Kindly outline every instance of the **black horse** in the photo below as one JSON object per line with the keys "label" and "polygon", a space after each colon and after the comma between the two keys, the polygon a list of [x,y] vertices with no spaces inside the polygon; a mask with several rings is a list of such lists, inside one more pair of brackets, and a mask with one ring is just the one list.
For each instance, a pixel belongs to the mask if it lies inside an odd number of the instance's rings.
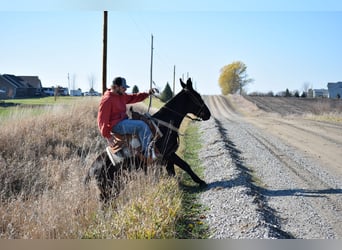
{"label": "black horse", "polygon": [[[166,169],[169,175],[174,176],[175,172],[174,165],[178,166],[189,174],[193,180],[201,186],[199,187],[205,187],[207,184],[194,173],[189,165],[175,153],[179,145],[179,137],[178,130],[185,116],[189,113],[195,115],[201,120],[209,120],[211,113],[199,94],[193,88],[191,79],[187,80],[186,85],[180,78],[180,82],[183,89],[157,112],[151,117],[159,124],[158,126],[163,136],[156,141],[155,146],[162,155],[161,164],[166,165]],[[98,156],[89,169],[85,179],[86,184],[92,177],[96,179],[100,192],[100,197],[102,201],[107,202],[111,197],[115,191],[119,188],[118,177],[120,170],[127,169],[132,169],[132,165],[136,168],[141,167],[141,162],[138,157],[134,157],[134,159],[126,159],[120,164],[113,165],[105,151]]]}

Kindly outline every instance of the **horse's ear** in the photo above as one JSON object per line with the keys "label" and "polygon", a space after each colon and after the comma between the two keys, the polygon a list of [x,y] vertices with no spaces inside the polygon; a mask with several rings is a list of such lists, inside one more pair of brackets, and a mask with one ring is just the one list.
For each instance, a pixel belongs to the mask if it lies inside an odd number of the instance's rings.
{"label": "horse's ear", "polygon": [[180,77],[180,82],[183,89],[187,87],[187,86]]}
{"label": "horse's ear", "polygon": [[193,90],[193,88],[191,78],[188,78],[187,83],[186,82],[187,89],[192,90]]}

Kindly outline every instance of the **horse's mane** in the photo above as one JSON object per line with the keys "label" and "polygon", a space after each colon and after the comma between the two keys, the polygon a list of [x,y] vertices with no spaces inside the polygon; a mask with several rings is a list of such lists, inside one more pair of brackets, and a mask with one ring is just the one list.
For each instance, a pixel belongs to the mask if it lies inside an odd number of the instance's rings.
{"label": "horse's mane", "polygon": [[158,119],[168,122],[172,121],[173,122],[175,126],[179,126],[184,117],[185,113],[182,112],[181,109],[180,105],[182,104],[181,98],[186,90],[183,89],[179,92],[160,108],[156,113],[152,115],[152,117]]}

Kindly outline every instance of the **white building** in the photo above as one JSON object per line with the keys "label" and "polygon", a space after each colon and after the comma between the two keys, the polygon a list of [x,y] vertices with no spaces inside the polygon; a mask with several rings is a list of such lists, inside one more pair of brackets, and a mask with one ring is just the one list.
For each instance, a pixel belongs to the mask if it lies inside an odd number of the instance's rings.
{"label": "white building", "polygon": [[313,98],[317,98],[321,97],[324,98],[328,98],[329,96],[328,90],[326,89],[313,89]]}
{"label": "white building", "polygon": [[335,83],[328,83],[327,85],[329,94],[329,98],[335,99],[338,98],[342,98],[342,82],[337,82]]}
{"label": "white building", "polygon": [[70,90],[70,96],[82,96],[82,92],[81,89],[76,89],[78,90]]}

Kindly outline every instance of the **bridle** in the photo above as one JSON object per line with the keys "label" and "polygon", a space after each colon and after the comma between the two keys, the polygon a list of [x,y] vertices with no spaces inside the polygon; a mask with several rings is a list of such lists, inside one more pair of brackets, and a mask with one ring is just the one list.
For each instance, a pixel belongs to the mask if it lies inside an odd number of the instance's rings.
{"label": "bridle", "polygon": [[205,104],[202,100],[200,101],[198,100],[192,92],[191,94],[191,91],[186,89],[185,91],[189,91],[190,96],[193,102],[194,103],[198,106],[200,107],[200,108],[197,113],[196,115],[195,113],[196,118],[192,118],[191,116],[187,115],[185,116],[188,118],[194,121],[202,121],[202,118],[200,118],[200,114],[202,113],[204,106],[205,108]]}

